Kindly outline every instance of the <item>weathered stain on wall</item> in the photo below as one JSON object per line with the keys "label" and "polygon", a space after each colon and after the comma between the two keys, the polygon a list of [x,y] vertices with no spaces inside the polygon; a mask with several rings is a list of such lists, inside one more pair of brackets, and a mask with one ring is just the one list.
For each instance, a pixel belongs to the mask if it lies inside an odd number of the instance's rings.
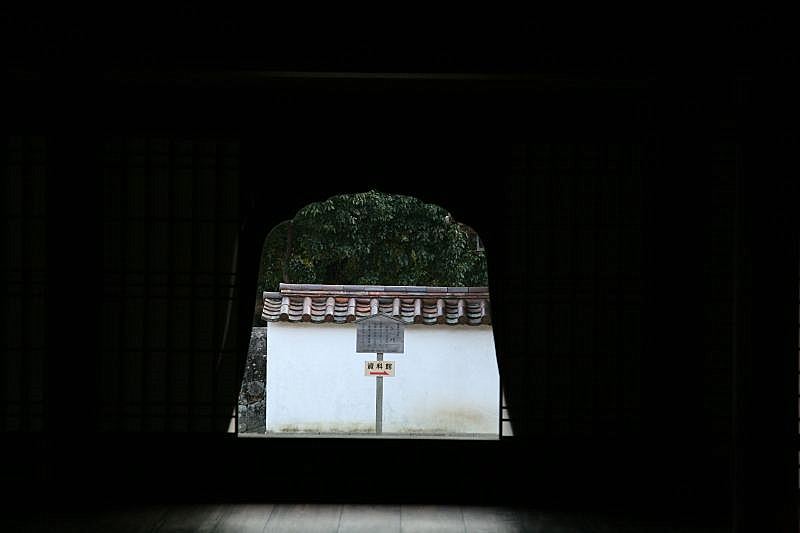
{"label": "weathered stain on wall", "polygon": [[456,407],[450,408],[434,408],[429,410],[420,416],[420,419],[424,420],[426,427],[457,428],[485,429],[494,428],[497,424],[497,416],[495,412],[493,417],[485,412],[475,409]]}
{"label": "weathered stain on wall", "polygon": [[493,405],[482,405],[466,397],[462,403],[415,402],[408,410],[412,415],[401,416],[397,413],[392,413],[387,417],[388,422],[383,425],[387,431],[402,433],[430,433],[441,434],[460,433],[483,434],[498,434],[498,414]]}
{"label": "weathered stain on wall", "polygon": [[375,423],[369,424],[364,423],[360,424],[350,424],[332,423],[328,421],[321,421],[319,422],[309,422],[301,425],[289,424],[278,426],[275,430],[267,433],[275,432],[280,433],[330,433],[353,434],[371,434],[375,432]]}

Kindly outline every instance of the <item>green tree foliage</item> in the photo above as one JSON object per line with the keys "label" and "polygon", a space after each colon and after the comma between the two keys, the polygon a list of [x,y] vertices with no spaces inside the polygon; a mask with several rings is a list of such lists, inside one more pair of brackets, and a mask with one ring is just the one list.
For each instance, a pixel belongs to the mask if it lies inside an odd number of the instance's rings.
{"label": "green tree foliage", "polygon": [[310,204],[299,211],[293,220],[282,223],[274,228],[265,241],[259,278],[259,290],[276,291],[280,282],[297,283],[406,285],[451,286],[487,286],[487,272],[485,252],[479,248],[477,235],[471,228],[455,222],[445,209],[432,204],[427,204],[413,197],[370,191],[365,193],[339,195],[324,201]]}

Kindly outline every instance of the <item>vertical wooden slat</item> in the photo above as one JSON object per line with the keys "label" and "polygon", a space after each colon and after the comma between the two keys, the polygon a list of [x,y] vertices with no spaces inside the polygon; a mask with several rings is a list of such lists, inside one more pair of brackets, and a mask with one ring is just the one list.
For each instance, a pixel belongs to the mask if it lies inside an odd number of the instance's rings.
{"label": "vertical wooden slat", "polygon": [[191,171],[190,188],[191,186],[190,227],[188,258],[186,258],[187,270],[186,274],[190,284],[189,289],[188,323],[189,331],[189,346],[183,347],[189,349],[189,353],[187,373],[188,383],[188,406],[187,415],[189,432],[194,431],[197,426],[195,419],[197,415],[196,403],[197,399],[196,382],[196,375],[197,340],[195,331],[196,323],[194,315],[197,304],[197,288],[198,278],[196,268],[193,261],[195,254],[194,246],[199,229],[198,218],[199,199],[198,188],[198,142],[191,141],[190,159]]}
{"label": "vertical wooden slat", "polygon": [[41,290],[38,306],[39,306],[35,331],[38,351],[36,361],[39,366],[38,373],[34,376],[39,390],[37,395],[38,413],[35,417],[33,430],[43,430],[43,416],[46,388],[44,384],[47,368],[45,362],[48,348],[47,335],[45,335],[45,320],[47,308],[46,293],[44,289],[47,279],[46,264],[47,258],[48,238],[46,221],[48,200],[46,183],[47,177],[47,146],[45,138],[41,136],[41,160],[37,159],[41,165],[40,170],[35,177],[34,182],[37,188],[37,207],[33,211],[40,223],[41,239],[36,239],[41,248],[37,259],[36,270],[41,272],[38,283]]}
{"label": "vertical wooden slat", "polygon": [[590,373],[591,387],[589,395],[591,408],[589,414],[592,420],[596,420],[597,410],[597,390],[598,342],[599,314],[602,308],[600,304],[599,295],[600,290],[598,273],[599,263],[600,190],[602,177],[601,168],[603,173],[607,167],[605,158],[606,150],[600,152],[602,158],[593,176],[592,199],[592,212],[591,217],[592,233],[592,297],[593,311],[591,335]]}
{"label": "vertical wooden slat", "polygon": [[[6,222],[0,229],[0,259],[2,266],[2,273],[5,286],[11,287],[10,266],[7,251],[9,240],[7,234],[10,230],[11,214],[3,208],[3,217]],[[5,432],[7,428],[8,407],[9,399],[7,395],[7,378],[9,370],[9,363],[6,357],[0,357],[0,377],[0,432]],[[4,144],[2,153],[3,161],[3,195],[7,203],[11,205],[10,191],[11,173],[10,163],[13,139],[9,137],[3,138]],[[0,331],[4,333],[0,342],[5,351],[10,351],[10,347],[7,332],[7,322]]]}
{"label": "vertical wooden slat", "polygon": [[642,388],[645,376],[643,374],[643,359],[646,353],[644,349],[645,337],[642,333],[643,323],[642,316],[644,308],[644,296],[642,292],[644,288],[644,265],[645,261],[644,254],[645,247],[644,226],[644,188],[642,170],[643,149],[639,143],[634,143],[632,149],[632,166],[631,170],[632,181],[637,189],[635,200],[637,204],[637,228],[638,232],[637,247],[637,262],[639,283],[638,288],[638,313],[639,321],[637,325],[638,336],[636,344],[637,353],[636,358],[637,364],[636,368],[637,374],[635,378],[639,385],[636,392],[635,403],[638,407],[638,416],[647,416],[643,406],[643,397]]}
{"label": "vertical wooden slat", "polygon": [[498,401],[499,407],[498,434],[498,438],[503,439],[504,411],[505,406],[503,399],[502,375],[498,375],[498,381],[499,397]]}
{"label": "vertical wooden slat", "polygon": [[221,159],[221,146],[219,142],[215,146],[214,160],[213,211],[214,224],[213,228],[213,248],[211,256],[213,289],[212,300],[212,322],[211,349],[209,353],[211,373],[211,426],[215,431],[218,427],[219,408],[218,403],[219,363],[223,348],[221,342],[219,322],[222,311],[227,303],[221,299],[220,294],[221,275],[219,265],[221,222],[221,189],[220,182],[222,170]]}
{"label": "vertical wooden slat", "polygon": [[175,206],[176,189],[175,185],[176,175],[176,148],[174,140],[168,140],[168,167],[167,178],[168,182],[166,203],[167,211],[166,239],[168,243],[166,247],[168,259],[166,312],[165,337],[166,341],[164,373],[165,385],[165,414],[166,418],[165,429],[169,431],[175,431],[175,411],[173,405],[174,400],[173,367],[175,359],[174,352],[173,328],[174,320],[172,303],[175,297],[175,263],[173,249],[174,242]]}
{"label": "vertical wooden slat", "polygon": [[[547,247],[547,256],[545,262],[545,277],[547,281],[545,295],[546,308],[545,315],[546,332],[545,349],[543,360],[544,366],[543,373],[544,385],[544,429],[546,434],[552,434],[553,428],[553,397],[557,392],[552,385],[552,370],[554,366],[552,358],[554,331],[554,323],[552,319],[554,308],[553,287],[554,253],[553,209],[554,187],[552,175],[539,177],[545,182],[543,188],[547,201],[545,208],[545,216]],[[552,150],[548,150],[545,164],[546,172],[552,172],[553,164]]]}
{"label": "vertical wooden slat", "polygon": [[[565,377],[567,389],[566,408],[566,430],[571,436],[576,430],[576,369],[577,359],[575,355],[574,326],[575,309],[577,304],[576,293],[577,278],[574,257],[575,251],[576,235],[574,205],[575,200],[576,178],[575,168],[576,160],[580,156],[574,145],[570,145],[566,160],[569,164],[564,176],[560,181],[565,189],[563,195],[565,199],[564,212],[565,229],[563,234],[565,238],[564,259],[567,263],[567,268],[564,270],[568,277],[566,281],[568,307],[567,305],[566,318],[567,324],[564,330],[567,336],[566,348],[567,354],[566,376]],[[566,164],[559,165],[563,168]]]}
{"label": "vertical wooden slat", "polygon": [[[145,271],[143,294],[142,317],[142,354],[140,392],[141,410],[141,417],[140,430],[144,431],[152,427],[150,419],[150,405],[151,401],[149,391],[150,360],[153,354],[150,322],[152,318],[149,313],[151,300],[151,286],[154,280],[151,256],[151,246],[145,242],[143,263]],[[152,138],[146,138],[144,146],[144,171],[143,175],[144,201],[144,223],[142,229],[145,238],[149,238],[152,234],[153,222],[152,181],[153,177]]]}
{"label": "vertical wooden slat", "polygon": [[[20,165],[22,157],[22,138],[14,136],[6,139],[7,144],[5,151],[3,192],[5,206],[3,212],[7,222],[2,228],[2,248],[0,248],[4,276],[7,280],[7,286],[17,292],[22,290],[22,280],[17,277],[17,271],[22,267],[14,264],[14,259],[17,254],[12,251],[21,238],[15,239],[13,233],[21,224],[20,218],[24,216],[20,208],[22,204],[21,192],[22,172]],[[12,399],[11,385],[15,380],[14,371],[23,355],[17,356],[20,351],[21,343],[14,342],[14,336],[18,335],[18,328],[13,327],[11,320],[7,319],[4,323],[4,328],[2,342],[8,353],[8,357],[0,357],[0,406],[2,417],[0,428],[5,431],[14,429],[9,419],[12,415],[11,403],[16,400]],[[12,319],[16,314],[6,302],[12,302],[16,297],[4,300],[4,309]]]}
{"label": "vertical wooden slat", "polygon": [[21,230],[22,237],[21,262],[22,297],[21,302],[21,323],[20,378],[20,403],[19,408],[20,430],[27,431],[30,427],[30,409],[31,367],[30,362],[32,345],[31,340],[31,302],[33,294],[31,266],[31,218],[32,214],[31,196],[32,177],[31,170],[32,169],[30,138],[25,136],[22,152],[22,194],[21,203],[22,207]]}
{"label": "vertical wooden slat", "polygon": [[614,333],[612,337],[612,344],[615,355],[611,378],[614,389],[615,404],[613,411],[614,428],[623,427],[622,417],[624,412],[624,395],[628,386],[627,382],[622,378],[622,369],[630,355],[625,353],[620,354],[622,328],[619,324],[623,317],[623,306],[628,295],[623,279],[621,266],[623,259],[620,255],[620,249],[625,243],[620,242],[623,234],[621,230],[625,223],[622,216],[621,207],[621,197],[620,172],[624,172],[626,160],[620,161],[619,147],[612,146],[616,163],[612,168],[619,169],[611,178],[614,185],[612,189],[612,224],[610,230],[614,236],[616,246],[613,267],[610,273],[614,289]]}
{"label": "vertical wooden slat", "polygon": [[121,199],[119,206],[120,210],[118,214],[120,221],[120,266],[119,277],[120,283],[119,298],[116,304],[118,309],[118,326],[117,330],[118,338],[116,358],[116,369],[115,384],[116,390],[114,391],[115,403],[113,410],[114,431],[123,429],[125,374],[125,351],[127,347],[127,329],[125,321],[127,315],[128,291],[129,281],[128,277],[129,267],[126,258],[128,253],[129,217],[129,204],[125,200],[128,189],[130,166],[130,139],[122,138],[122,165],[119,170],[120,178],[120,185],[119,192]]}

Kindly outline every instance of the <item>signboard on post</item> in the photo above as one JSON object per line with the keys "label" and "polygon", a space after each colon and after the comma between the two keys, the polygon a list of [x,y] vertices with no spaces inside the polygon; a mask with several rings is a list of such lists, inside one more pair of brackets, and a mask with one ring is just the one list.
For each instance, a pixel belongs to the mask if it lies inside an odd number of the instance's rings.
{"label": "signboard on post", "polygon": [[395,368],[396,366],[394,361],[384,361],[379,360],[375,361],[365,361],[364,368],[364,376],[385,377],[395,377]]}
{"label": "signboard on post", "polygon": [[383,377],[391,377],[395,375],[395,361],[383,361],[383,353],[404,353],[404,322],[389,315],[377,314],[356,321],[356,353],[374,353],[378,356],[376,361],[365,361],[365,375],[375,377],[376,387],[376,417],[375,430],[378,435],[382,434],[383,402]]}
{"label": "signboard on post", "polygon": [[387,315],[378,314],[356,321],[356,353],[404,353],[404,321]]}

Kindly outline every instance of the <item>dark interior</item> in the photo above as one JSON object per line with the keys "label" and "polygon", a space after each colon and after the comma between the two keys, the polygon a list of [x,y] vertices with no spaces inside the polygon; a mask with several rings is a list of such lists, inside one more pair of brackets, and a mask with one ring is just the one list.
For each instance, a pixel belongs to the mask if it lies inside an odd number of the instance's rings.
{"label": "dark interior", "polygon": [[[121,25],[102,24],[97,42],[31,17],[18,25],[8,67],[6,168],[23,175],[7,216],[23,238],[4,266],[10,298],[2,401],[3,480],[15,505],[66,505],[78,501],[249,501],[489,503],[628,514],[668,514],[749,531],[797,531],[797,406],[798,248],[797,185],[780,158],[788,144],[766,126],[786,91],[761,79],[762,59],[783,65],[781,52],[759,56],[749,26],[723,23],[707,47],[659,52],[608,39],[593,47],[549,40],[557,32],[534,25],[493,26],[483,46],[444,39],[436,25],[426,28],[429,42],[363,50],[355,37],[276,49],[289,30],[274,29],[260,42],[243,16],[221,17],[207,41],[196,25],[185,23],[187,42],[157,23],[148,39],[132,42],[141,14]],[[413,440],[241,439],[226,431],[236,403],[253,312],[260,247],[268,231],[306,204],[337,194],[371,189],[411,195],[443,206],[479,232],[488,254],[494,332],[516,437],[495,442]],[[390,456],[392,465],[380,473],[362,467],[365,456]],[[582,33],[591,44],[601,31]]]}

